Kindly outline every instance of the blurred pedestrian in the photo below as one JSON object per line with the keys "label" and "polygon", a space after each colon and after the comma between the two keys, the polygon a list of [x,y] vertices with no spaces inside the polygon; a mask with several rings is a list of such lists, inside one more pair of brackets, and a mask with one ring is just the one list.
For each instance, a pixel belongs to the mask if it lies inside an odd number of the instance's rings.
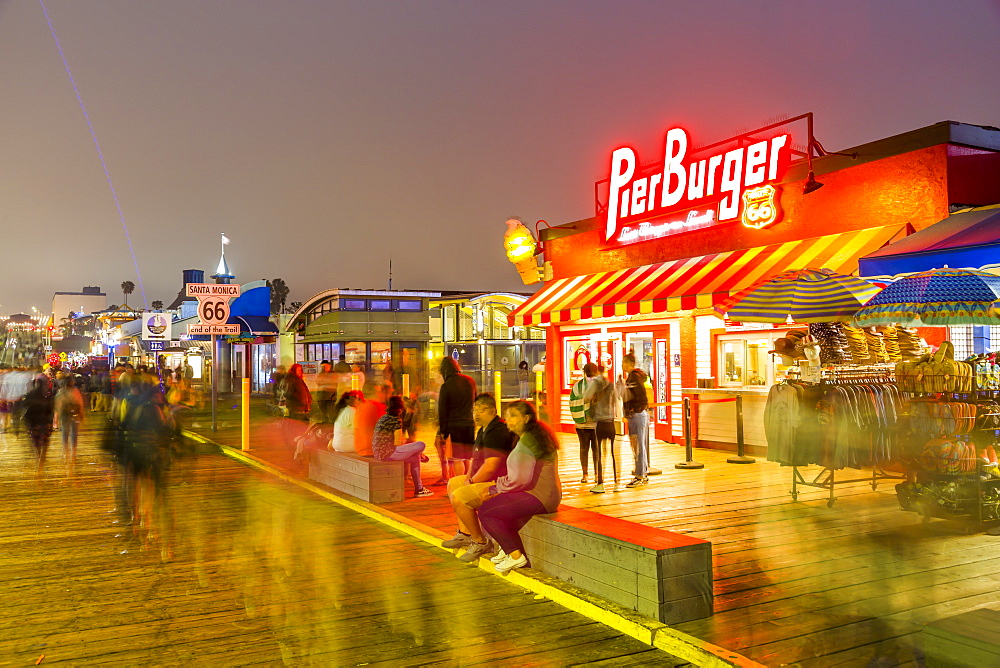
{"label": "blurred pedestrian", "polygon": [[319,422],[330,422],[333,404],[337,399],[337,376],[333,373],[331,363],[327,360],[323,360],[320,365],[320,369],[316,376],[316,405]]}
{"label": "blurred pedestrian", "polygon": [[23,398],[23,420],[30,437],[36,460],[36,474],[40,475],[44,466],[53,425],[54,407],[53,397],[49,384],[43,379],[37,378],[32,381],[31,388]]}
{"label": "blurred pedestrian", "polygon": [[519,392],[519,398],[522,400],[528,400],[530,396],[530,373],[529,366],[526,360],[522,360],[518,365],[517,376]]}
{"label": "blurred pedestrian", "polygon": [[75,463],[79,429],[84,421],[85,405],[84,398],[76,383],[76,379],[72,376],[68,376],[65,380],[64,386],[55,394],[54,407],[62,438],[63,452],[66,462],[68,478],[74,477],[75,471]]}
{"label": "blurred pedestrian", "polygon": [[283,379],[279,388],[278,400],[284,414],[283,429],[286,447],[292,448],[296,440],[304,434],[307,428],[312,402],[311,394],[303,379],[303,368],[301,364],[293,364]]}
{"label": "blurred pedestrian", "polygon": [[475,438],[475,425],[472,414],[472,408],[477,391],[475,381],[470,377],[461,373],[459,363],[451,357],[442,357],[439,369],[444,381],[440,389],[438,401],[438,432],[435,443],[441,465],[442,476],[434,485],[445,485],[450,477],[465,474],[473,455],[472,449]]}

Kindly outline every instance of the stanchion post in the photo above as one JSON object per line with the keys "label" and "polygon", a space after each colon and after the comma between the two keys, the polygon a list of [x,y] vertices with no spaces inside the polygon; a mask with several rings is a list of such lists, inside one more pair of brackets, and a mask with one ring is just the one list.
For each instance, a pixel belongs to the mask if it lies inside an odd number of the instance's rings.
{"label": "stanchion post", "polygon": [[402,396],[408,398],[410,395],[410,378],[409,374],[402,374]]}
{"label": "stanchion post", "polygon": [[685,441],[685,449],[686,461],[675,464],[675,468],[680,469],[700,469],[704,468],[704,464],[693,461],[693,441],[691,411],[691,401],[690,397],[684,397],[683,402],[683,410]]}
{"label": "stanchion post", "polygon": [[243,378],[241,390],[242,400],[242,435],[241,446],[243,451],[250,450],[250,378]]}
{"label": "stanchion post", "polygon": [[535,377],[535,393],[536,399],[535,404],[536,412],[540,412],[541,401],[541,397],[543,390],[543,372],[536,372]]}
{"label": "stanchion post", "polygon": [[736,426],[737,448],[737,456],[728,458],[726,462],[737,464],[746,464],[755,463],[755,458],[745,455],[744,423],[743,416],[743,399],[742,395],[737,394],[735,403],[736,409]]}
{"label": "stanchion post", "polygon": [[502,399],[502,378],[500,370],[495,370],[493,381],[494,387],[493,389],[498,411],[502,416],[503,412]]}

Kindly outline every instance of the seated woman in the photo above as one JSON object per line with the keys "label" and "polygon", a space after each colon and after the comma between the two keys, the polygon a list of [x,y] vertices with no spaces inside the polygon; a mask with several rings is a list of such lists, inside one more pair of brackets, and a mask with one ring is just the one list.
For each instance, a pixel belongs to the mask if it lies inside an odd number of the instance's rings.
{"label": "seated woman", "polygon": [[495,495],[483,502],[479,510],[479,520],[486,533],[499,544],[498,554],[490,559],[501,574],[528,565],[519,531],[533,515],[556,512],[561,500],[561,485],[558,473],[558,441],[552,429],[539,420],[532,405],[524,401],[514,401],[506,411],[506,424],[519,438],[517,445],[506,460],[507,474],[499,478],[491,491]]}
{"label": "seated woman", "polygon": [[374,458],[381,461],[403,461],[408,469],[415,489],[415,498],[433,495],[431,490],[423,486],[421,478],[420,465],[425,446],[424,442],[413,442],[397,445],[402,442],[402,418],[405,408],[402,397],[392,395],[389,399],[386,412],[377,422],[374,428],[372,448]]}
{"label": "seated woman", "polygon": [[356,452],[355,442],[356,412],[357,405],[364,400],[360,391],[349,391],[343,393],[331,412],[334,423],[334,429],[329,448],[339,452]]}

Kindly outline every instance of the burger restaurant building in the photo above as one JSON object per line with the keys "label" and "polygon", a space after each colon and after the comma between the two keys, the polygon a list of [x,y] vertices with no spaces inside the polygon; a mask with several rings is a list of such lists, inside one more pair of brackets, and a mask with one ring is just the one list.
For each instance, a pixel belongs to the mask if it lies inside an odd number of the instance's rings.
{"label": "burger restaurant building", "polygon": [[[732,294],[786,270],[813,268],[857,275],[859,258],[946,218],[957,208],[1000,203],[1000,129],[946,121],[835,153],[828,152],[814,139],[812,114],[808,114],[709,145],[713,138],[692,136],[682,128],[665,128],[662,153],[642,156],[635,148],[622,147],[609,152],[608,169],[595,184],[595,216],[543,230],[538,241],[544,253],[546,282],[540,290],[510,315],[510,325],[545,327],[547,356],[546,403],[553,424],[571,432],[568,393],[587,362],[599,362],[613,378],[620,374],[622,355],[631,352],[650,378],[656,402],[679,402],[686,395],[720,392],[744,394],[746,443],[759,451],[766,446],[761,415],[768,390],[780,373],[779,358],[768,353],[790,327],[725,321],[713,308]],[[731,403],[698,404],[696,414],[698,446],[731,448],[735,442],[735,406]],[[675,404],[650,409],[655,438],[680,443],[683,438],[681,407]]]}

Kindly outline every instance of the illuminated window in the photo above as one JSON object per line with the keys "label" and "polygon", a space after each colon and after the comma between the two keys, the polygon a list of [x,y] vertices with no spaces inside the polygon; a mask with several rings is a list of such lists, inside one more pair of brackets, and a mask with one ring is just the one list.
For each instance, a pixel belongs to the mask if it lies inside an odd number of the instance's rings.
{"label": "illuminated window", "polygon": [[350,342],[345,344],[345,361],[349,364],[365,364],[367,361],[367,351],[365,342]]}
{"label": "illuminated window", "polygon": [[341,310],[366,310],[367,306],[365,300],[361,299],[343,299],[341,302]]}
{"label": "illuminated window", "polygon": [[423,310],[421,300],[399,300],[395,302],[397,310],[406,311],[419,311]]}
{"label": "illuminated window", "polygon": [[370,300],[370,310],[375,311],[387,311],[392,310],[390,300]]}

